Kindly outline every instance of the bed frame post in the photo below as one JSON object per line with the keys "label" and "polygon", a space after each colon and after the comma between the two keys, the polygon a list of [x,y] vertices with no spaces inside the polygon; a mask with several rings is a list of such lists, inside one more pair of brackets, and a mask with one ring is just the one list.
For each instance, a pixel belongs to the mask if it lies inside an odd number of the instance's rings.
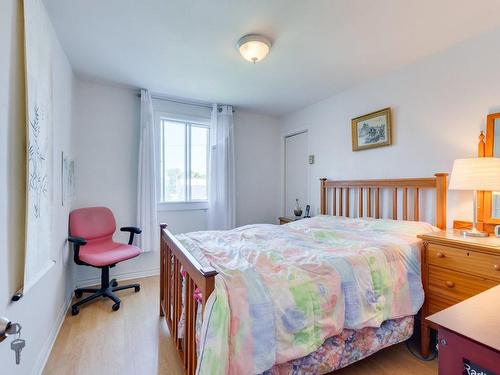
{"label": "bed frame post", "polygon": [[321,203],[320,208],[320,212],[322,215],[326,215],[327,214],[327,210],[326,208],[327,204],[326,203],[326,183],[327,179],[325,178],[321,178],[320,180],[321,182],[320,187],[321,185],[320,198],[321,196],[320,201]]}
{"label": "bed frame post", "polygon": [[441,229],[446,229],[447,225],[446,221],[447,221],[446,215],[447,215],[446,211],[447,199],[447,179],[448,173],[435,173],[436,181],[436,226]]}
{"label": "bed frame post", "polygon": [[164,246],[164,242],[161,240],[162,236],[162,231],[167,228],[167,223],[160,223],[160,300],[159,313],[161,317],[165,316],[165,305],[166,307],[165,298],[165,283],[162,278],[165,278],[166,268],[166,262],[165,260],[166,256]]}
{"label": "bed frame post", "polygon": [[[160,272],[160,315],[165,317],[174,345],[184,365],[184,374],[189,375],[195,375],[197,363],[196,336],[196,320],[198,305],[195,299],[195,294],[199,297],[201,291],[201,307],[204,311],[209,296],[214,291],[216,271],[213,267],[202,265],[167,228],[167,224],[160,224],[160,251],[161,255]],[[184,331],[182,336],[179,330],[179,324],[184,310]],[[185,284],[185,298],[183,302],[183,284]]]}

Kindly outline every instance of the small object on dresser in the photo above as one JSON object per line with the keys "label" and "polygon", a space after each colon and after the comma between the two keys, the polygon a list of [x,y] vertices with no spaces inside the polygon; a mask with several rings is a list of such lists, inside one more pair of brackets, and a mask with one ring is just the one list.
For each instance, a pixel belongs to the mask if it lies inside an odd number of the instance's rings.
{"label": "small object on dresser", "polygon": [[495,226],[495,235],[496,237],[500,237],[500,225],[496,225],[498,226]]}
{"label": "small object on dresser", "polygon": [[294,213],[296,217],[298,217],[302,216],[302,212],[303,212],[301,207],[299,203],[299,199],[297,197],[296,202],[296,206],[294,210]]}
{"label": "small object on dresser", "polygon": [[304,218],[310,218],[310,205],[306,205],[305,213]]}

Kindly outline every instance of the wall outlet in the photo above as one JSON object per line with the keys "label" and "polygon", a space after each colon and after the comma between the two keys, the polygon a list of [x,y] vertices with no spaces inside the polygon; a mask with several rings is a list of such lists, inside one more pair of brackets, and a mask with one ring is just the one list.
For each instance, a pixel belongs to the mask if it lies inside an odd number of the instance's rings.
{"label": "wall outlet", "polygon": [[312,153],[312,155],[309,155],[308,158],[308,163],[310,164],[314,164],[315,157]]}

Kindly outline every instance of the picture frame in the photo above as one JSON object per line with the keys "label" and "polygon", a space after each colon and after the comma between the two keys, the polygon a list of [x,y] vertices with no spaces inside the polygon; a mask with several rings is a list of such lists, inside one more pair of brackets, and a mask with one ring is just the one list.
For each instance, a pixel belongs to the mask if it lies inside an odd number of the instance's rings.
{"label": "picture frame", "polygon": [[75,170],[74,159],[63,152],[61,154],[61,202],[62,206],[73,201],[74,197],[75,187],[75,182],[74,178]]}
{"label": "picture frame", "polygon": [[391,145],[392,143],[392,121],[391,108],[389,107],[352,119],[352,150],[356,151]]}

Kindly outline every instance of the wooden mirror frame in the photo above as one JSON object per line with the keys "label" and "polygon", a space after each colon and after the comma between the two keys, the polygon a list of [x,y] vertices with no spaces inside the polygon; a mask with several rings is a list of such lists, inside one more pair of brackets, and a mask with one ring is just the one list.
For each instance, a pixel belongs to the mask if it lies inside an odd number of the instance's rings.
{"label": "wooden mirror frame", "polygon": [[[500,225],[500,218],[495,218],[491,216],[492,202],[492,192],[488,191],[479,192],[478,201],[477,216],[480,230],[483,230],[489,233],[494,233],[494,228],[496,225]],[[500,119],[500,113],[496,113],[487,115],[486,137],[486,141],[484,141],[484,136],[482,131],[479,138],[478,153],[478,157],[494,157],[494,132],[495,134],[494,124],[496,119]]]}

